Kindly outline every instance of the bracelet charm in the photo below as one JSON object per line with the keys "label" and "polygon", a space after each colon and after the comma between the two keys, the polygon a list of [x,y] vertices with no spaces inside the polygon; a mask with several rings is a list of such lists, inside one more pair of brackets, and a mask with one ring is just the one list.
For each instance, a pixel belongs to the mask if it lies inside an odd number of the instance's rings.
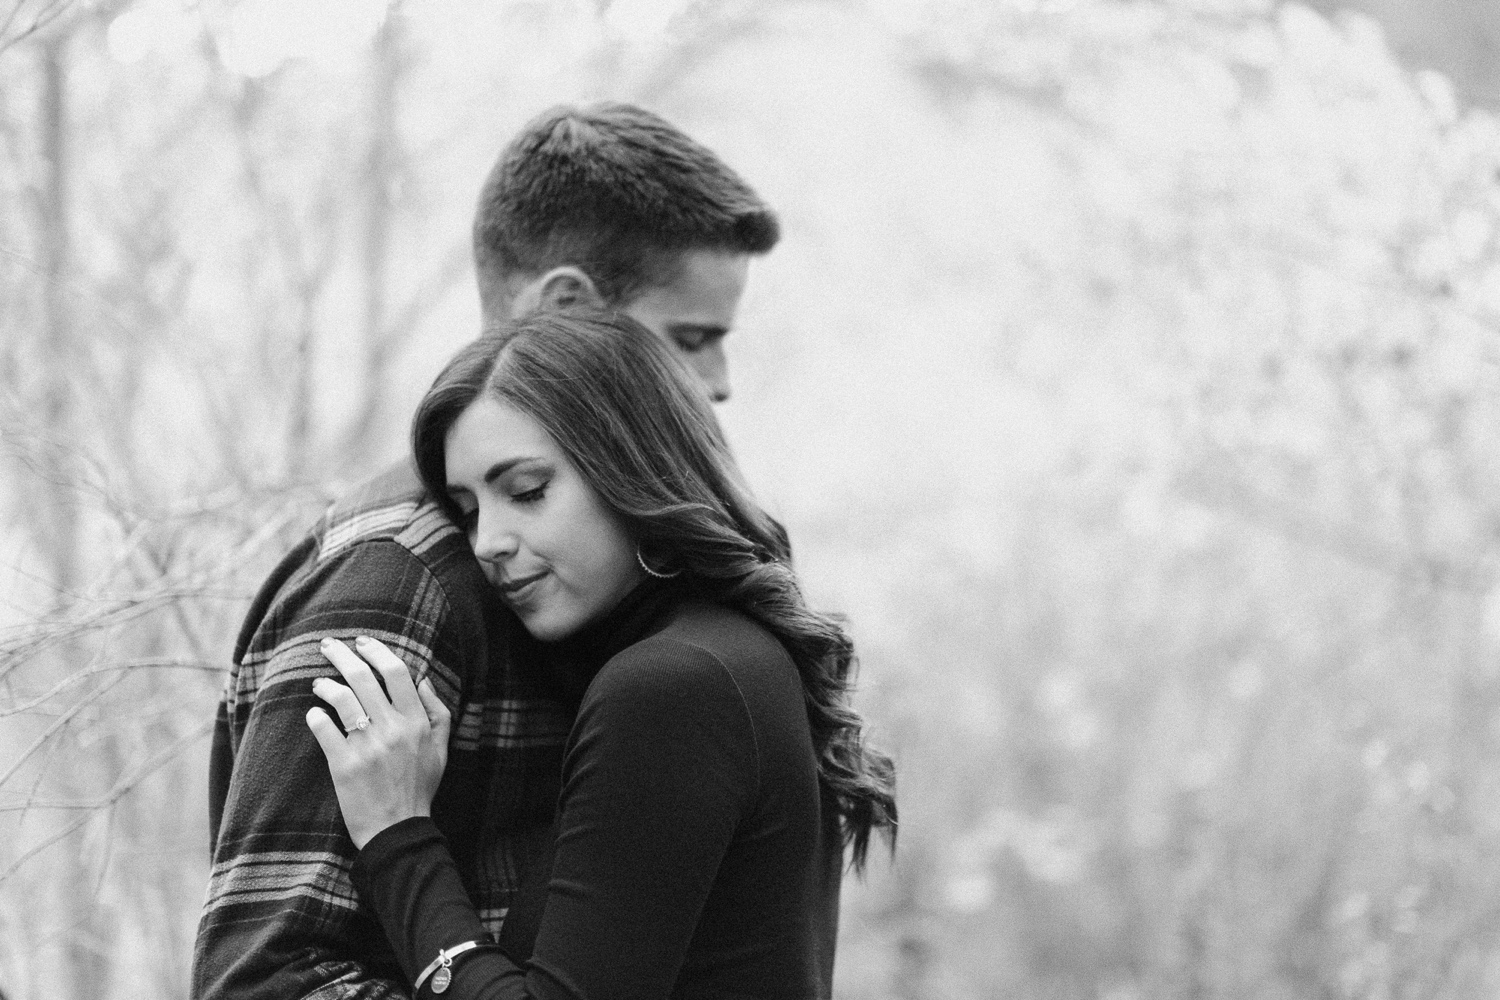
{"label": "bracelet charm", "polygon": [[425,983],[430,982],[431,992],[436,995],[444,994],[452,982],[452,968],[455,957],[475,949],[493,949],[497,947],[491,938],[487,936],[480,939],[469,941],[439,950],[437,957],[418,975],[413,986],[413,998],[417,995]]}

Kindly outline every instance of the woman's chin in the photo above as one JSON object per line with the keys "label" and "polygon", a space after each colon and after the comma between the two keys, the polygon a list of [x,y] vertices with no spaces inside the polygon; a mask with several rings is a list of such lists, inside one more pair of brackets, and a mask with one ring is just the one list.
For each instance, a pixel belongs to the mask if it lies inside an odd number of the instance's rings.
{"label": "woman's chin", "polygon": [[591,591],[582,599],[549,576],[521,593],[522,600],[508,602],[530,635],[540,642],[557,642],[568,638],[603,618],[616,608],[635,582],[627,579],[610,591]]}
{"label": "woman's chin", "polygon": [[535,627],[523,621],[529,634],[538,641],[546,643],[557,642],[566,637],[568,633],[557,631],[544,626]]}
{"label": "woman's chin", "polygon": [[565,639],[579,630],[579,625],[571,621],[569,616],[554,613],[550,614],[546,608],[516,609],[522,624],[533,638],[542,642],[556,642]]}

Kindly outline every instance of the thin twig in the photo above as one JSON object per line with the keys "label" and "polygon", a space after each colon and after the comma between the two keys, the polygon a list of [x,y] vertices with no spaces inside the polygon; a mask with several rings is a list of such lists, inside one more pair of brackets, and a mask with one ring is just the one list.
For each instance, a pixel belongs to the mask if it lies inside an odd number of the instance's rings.
{"label": "thin twig", "polygon": [[[0,804],[0,812],[14,812],[29,808],[57,810],[98,810],[114,805],[119,799],[129,792],[145,777],[164,764],[185,747],[209,732],[215,724],[215,719],[210,718],[202,721],[185,734],[144,761],[118,782],[106,793],[96,798],[75,800],[63,799],[34,800],[26,804]],[[0,881],[14,870],[18,863],[0,875]]]}
{"label": "thin twig", "polygon": [[1271,495],[1238,478],[1231,482],[1195,481],[1183,494],[1218,512],[1265,528],[1285,539],[1334,555],[1351,563],[1399,577],[1413,576],[1436,588],[1475,592],[1484,591],[1494,584],[1497,574],[1495,561],[1482,557],[1467,559],[1409,549],[1363,533],[1355,525],[1315,519],[1294,504]]}
{"label": "thin twig", "polygon": [[124,602],[98,612],[69,621],[44,623],[29,630],[30,634],[11,646],[0,646],[0,680],[4,678],[45,651],[78,639],[85,635],[121,625],[145,616],[174,601],[182,599],[241,599],[242,593],[211,591],[201,585],[167,588],[133,602]]}
{"label": "thin twig", "polygon": [[60,831],[46,838],[40,843],[24,853],[3,872],[0,872],[0,883],[13,874],[29,859],[53,844],[65,838],[93,818],[95,814],[85,813],[72,821]]}
{"label": "thin twig", "polygon": [[125,678],[126,674],[118,674],[81,699],[56,719],[21,755],[6,772],[0,775],[0,787],[4,786],[29,759],[59,731],[67,726],[80,712],[116,686]]}
{"label": "thin twig", "polygon": [[239,573],[249,557],[269,543],[291,518],[293,511],[283,511],[280,516],[273,518],[237,546],[214,566],[177,580],[165,581],[155,590],[113,598],[108,607],[94,609],[67,619],[50,619],[15,630],[9,642],[0,642],[0,679],[46,650],[86,634],[136,619],[174,601],[185,598],[200,599],[210,598],[239,599],[243,594],[216,590],[212,587]]}
{"label": "thin twig", "polygon": [[[213,720],[207,720],[141,765],[127,777],[122,779],[108,794],[94,801],[94,809],[112,807],[122,797],[128,793],[148,775],[167,762],[185,747],[205,735],[213,727]],[[95,816],[95,812],[85,812],[62,829],[26,851],[0,874],[1,884],[30,859],[49,847],[65,838]]]}
{"label": "thin twig", "polygon": [[52,0],[35,15],[29,25],[13,35],[7,35],[27,0],[17,0],[0,27],[0,55],[6,50],[40,31],[55,21],[65,12],[69,5],[68,0]]}
{"label": "thin twig", "polygon": [[200,660],[190,660],[178,658],[160,657],[141,659],[89,668],[72,673],[49,689],[25,702],[0,709],[0,718],[27,712],[46,702],[67,688],[88,677],[120,671],[151,669],[183,669],[215,673],[222,672],[225,668],[224,664]]}

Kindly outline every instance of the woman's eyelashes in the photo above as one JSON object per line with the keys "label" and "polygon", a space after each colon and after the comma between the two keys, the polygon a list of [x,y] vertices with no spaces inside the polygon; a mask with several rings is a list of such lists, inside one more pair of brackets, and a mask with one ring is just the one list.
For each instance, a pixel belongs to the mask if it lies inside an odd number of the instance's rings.
{"label": "woman's eyelashes", "polygon": [[556,469],[552,463],[538,457],[525,457],[498,464],[485,478],[484,493],[500,501],[523,505],[533,504],[543,499],[556,474]]}
{"label": "woman's eyelashes", "polygon": [[[540,482],[523,484],[520,488],[510,488],[501,494],[513,504],[529,505],[537,503],[544,499],[551,480],[545,480]],[[475,504],[471,506],[459,504],[457,511],[457,525],[471,536],[477,528],[480,512],[479,505]]]}
{"label": "woman's eyelashes", "polygon": [[511,490],[510,499],[517,504],[534,504],[546,495],[548,483],[542,481],[534,486],[526,486],[525,489]]}

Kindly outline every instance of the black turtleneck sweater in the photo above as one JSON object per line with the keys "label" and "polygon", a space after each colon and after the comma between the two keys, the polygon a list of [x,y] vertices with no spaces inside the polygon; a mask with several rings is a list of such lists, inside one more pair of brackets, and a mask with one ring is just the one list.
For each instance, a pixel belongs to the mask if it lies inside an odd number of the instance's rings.
{"label": "black turtleneck sweater", "polygon": [[[457,959],[446,997],[554,1000],[632,1000],[636,998],[825,998],[830,996],[843,851],[835,809],[820,790],[799,676],[786,651],[768,632],[739,613],[685,599],[672,588],[651,582],[632,592],[612,614],[554,649],[556,678],[582,700],[567,745],[553,866],[547,889],[512,908],[502,941],[509,955],[531,955],[521,967],[500,951],[471,952]],[[426,818],[413,818],[382,831],[360,852],[352,875],[360,896],[376,910],[410,980],[443,948],[483,936],[483,928],[465,894],[442,837]],[[419,996],[432,996],[430,979]]]}

